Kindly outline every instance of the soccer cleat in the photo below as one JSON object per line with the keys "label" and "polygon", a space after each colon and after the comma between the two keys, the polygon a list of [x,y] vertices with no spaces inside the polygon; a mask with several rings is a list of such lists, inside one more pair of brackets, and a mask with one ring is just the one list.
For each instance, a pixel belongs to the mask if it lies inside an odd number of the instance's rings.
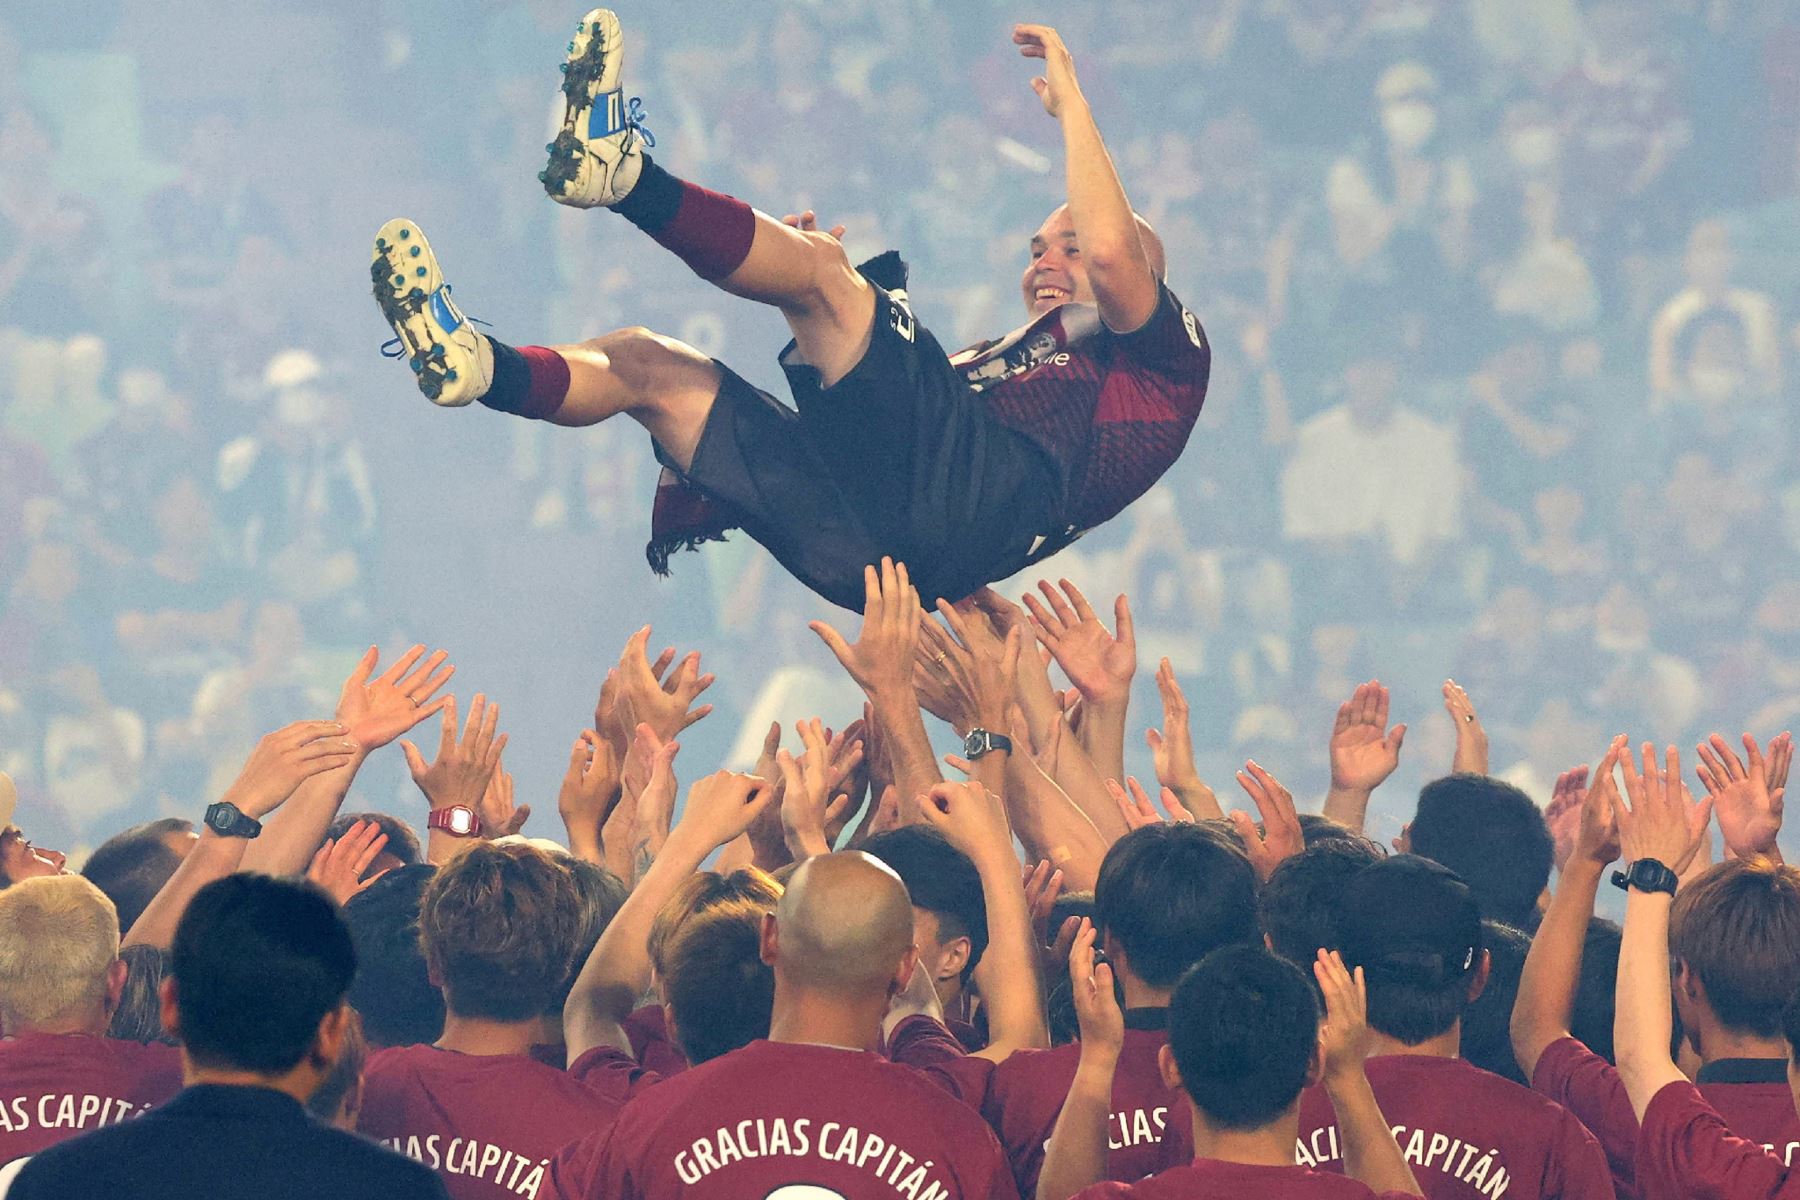
{"label": "soccer cleat", "polygon": [[429,244],[415,223],[400,217],[384,224],[376,236],[370,272],[375,298],[396,337],[383,352],[390,357],[407,357],[422,393],[435,404],[448,407],[465,406],[487,392],[493,373],[493,351],[488,339],[477,331],[455,303]]}
{"label": "soccer cleat", "polygon": [[655,146],[655,138],[642,122],[641,102],[637,97],[627,101],[619,84],[623,58],[623,35],[617,16],[608,9],[593,9],[579,23],[562,69],[564,105],[562,128],[548,148],[549,162],[539,177],[551,199],[580,209],[617,204],[630,191],[641,173],[643,148]]}

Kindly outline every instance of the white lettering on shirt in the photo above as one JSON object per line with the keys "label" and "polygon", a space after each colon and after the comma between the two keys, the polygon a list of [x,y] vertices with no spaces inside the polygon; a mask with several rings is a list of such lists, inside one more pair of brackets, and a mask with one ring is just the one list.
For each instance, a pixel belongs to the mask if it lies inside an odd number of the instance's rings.
{"label": "white lettering on shirt", "polygon": [[456,1137],[446,1140],[436,1133],[425,1137],[403,1134],[383,1139],[382,1144],[443,1174],[467,1176],[488,1181],[516,1195],[535,1200],[544,1180],[550,1160],[522,1155],[494,1144]]}
{"label": "white lettering on shirt", "polygon": [[148,1106],[142,1106],[114,1097],[78,1093],[38,1095],[34,1104],[29,1096],[0,1097],[0,1133],[19,1133],[34,1129],[85,1130],[116,1123],[146,1111]]}
{"label": "white lettering on shirt", "polygon": [[[813,1159],[844,1163],[874,1175],[907,1200],[947,1200],[953,1194],[948,1185],[934,1174],[935,1162],[909,1153],[879,1133],[834,1121],[821,1124],[813,1135],[810,1119],[775,1118],[742,1121],[698,1138],[676,1153],[672,1164],[683,1183],[692,1186],[711,1173],[740,1160],[763,1158]],[[1158,1110],[1158,1129],[1166,1117],[1166,1110]]]}
{"label": "white lettering on shirt", "polygon": [[[1473,1188],[1491,1200],[1500,1200],[1510,1186],[1511,1178],[1496,1149],[1483,1149],[1449,1135],[1397,1125],[1391,1131],[1405,1158],[1413,1165],[1437,1171]],[[1319,1128],[1297,1139],[1295,1156],[1297,1165],[1313,1168],[1341,1159],[1337,1127],[1332,1125]]]}

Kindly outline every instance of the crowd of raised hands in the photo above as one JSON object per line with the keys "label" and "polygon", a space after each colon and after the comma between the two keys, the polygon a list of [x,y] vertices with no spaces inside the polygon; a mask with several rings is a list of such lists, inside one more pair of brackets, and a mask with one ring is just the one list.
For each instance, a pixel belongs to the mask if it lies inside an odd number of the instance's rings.
{"label": "crowd of raised hands", "polygon": [[[1305,814],[1270,765],[1246,761],[1223,797],[1196,770],[1189,702],[1166,659],[1154,671],[1163,709],[1144,732],[1155,780],[1125,773],[1131,685],[1140,665],[1126,596],[1105,620],[1072,582],[1042,583],[1018,605],[991,589],[926,612],[902,563],[869,566],[860,628],[811,627],[867,698],[861,711],[771,724],[753,772],[712,771],[682,761],[682,737],[713,712],[699,652],[652,651],[650,627],[635,633],[604,677],[591,721],[574,733],[556,804],[560,838],[513,788],[500,703],[477,691],[460,705],[448,652],[415,645],[385,667],[372,647],[343,686],[336,709],[268,733],[220,800],[257,833],[207,820],[134,907],[108,883],[103,846],[90,873],[115,900],[129,972],[167,970],[197,896],[243,873],[305,879],[345,914],[361,961],[347,991],[376,1054],[337,1057],[360,1080],[331,1119],[434,1167],[453,1195],[726,1195],[702,1185],[732,1161],[715,1145],[668,1186],[620,1145],[628,1130],[665,1128],[679,1075],[763,1045],[827,1044],[876,1053],[927,1083],[938,1104],[979,1112],[997,1164],[913,1181],[917,1194],[1065,1197],[1163,1172],[1291,1163],[1298,1196],[1317,1170],[1348,1174],[1375,1191],[1473,1197],[1493,1171],[1512,1195],[1694,1195],[1726,1176],[1746,1195],[1780,1194],[1800,1125],[1791,1108],[1746,1118],[1708,1084],[1707,1062],[1781,1059],[1784,1035],[1800,1031],[1800,873],[1784,866],[1778,841],[1793,737],[1704,741],[1690,786],[1678,751],[1616,738],[1595,763],[1567,768],[1541,803],[1488,776],[1487,739],[1468,692],[1447,680],[1441,699],[1458,732],[1453,756],[1389,851],[1362,834],[1370,798],[1398,767],[1407,729],[1379,681],[1357,686],[1322,739],[1331,781],[1317,813]],[[436,1129],[512,1156],[472,1171],[428,1150],[401,1114],[437,1067],[396,1065],[409,1048],[532,1062],[584,1089],[580,1104],[536,1077],[494,1082],[473,1128]],[[367,756],[396,742],[428,807],[424,841],[403,817],[343,811]],[[64,864],[23,839],[31,814],[7,824],[0,911]],[[898,960],[857,975],[884,940],[882,882],[854,875],[852,859],[898,877],[915,915]],[[102,1015],[112,1029],[143,1028],[155,984],[108,989]],[[1623,934],[1594,915],[1605,867],[1632,863]],[[394,980],[410,969],[443,1004],[416,1035]],[[1481,1080],[1396,1081],[1389,1058],[1461,1063]],[[0,948],[0,1015],[13,1039],[41,1027],[4,994],[14,956]],[[561,916],[532,870],[546,870],[586,898]],[[880,1110],[906,1100],[878,1076],[854,1094]],[[937,758],[927,718],[953,728],[964,752]],[[9,1142],[0,1120],[0,1163],[44,1147]],[[532,1112],[534,1143],[509,1125]],[[1422,1154],[1405,1130],[1433,1130]],[[811,1083],[770,1077],[771,1092]]]}

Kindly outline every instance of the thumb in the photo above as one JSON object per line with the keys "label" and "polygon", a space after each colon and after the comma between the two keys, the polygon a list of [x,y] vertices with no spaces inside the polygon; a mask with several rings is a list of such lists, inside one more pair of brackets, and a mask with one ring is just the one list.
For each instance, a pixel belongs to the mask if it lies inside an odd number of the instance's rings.
{"label": "thumb", "polygon": [[1163,739],[1159,731],[1153,728],[1146,731],[1146,741],[1149,748],[1153,754],[1159,753],[1162,747]]}
{"label": "thumb", "polygon": [[1242,810],[1234,809],[1228,814],[1228,818],[1244,842],[1247,854],[1254,861],[1261,848],[1261,841],[1252,818]]}
{"label": "thumb", "polygon": [[1400,750],[1407,730],[1406,724],[1400,724],[1390,730],[1386,740],[1390,749],[1397,754]]}
{"label": "thumb", "polygon": [[402,740],[401,745],[409,770],[415,782],[427,773],[428,768],[418,748],[409,740]]}
{"label": "thumb", "polygon": [[824,621],[812,621],[808,626],[822,641],[844,667],[849,668],[851,653],[849,645],[837,630]]}
{"label": "thumb", "polygon": [[1034,77],[1031,81],[1031,86],[1040,99],[1044,98],[1048,90],[1048,82],[1046,78],[1042,77]]}
{"label": "thumb", "polygon": [[527,804],[522,804],[517,807],[505,826],[505,833],[509,835],[518,833],[526,823],[531,813],[531,806]]}

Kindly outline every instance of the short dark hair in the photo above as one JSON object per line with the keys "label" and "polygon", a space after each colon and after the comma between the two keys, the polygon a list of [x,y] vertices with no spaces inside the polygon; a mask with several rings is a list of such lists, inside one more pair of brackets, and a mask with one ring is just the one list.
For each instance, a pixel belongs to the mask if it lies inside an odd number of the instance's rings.
{"label": "short dark hair", "polygon": [[1771,1038],[1779,1032],[1784,1002],[1800,988],[1800,868],[1755,856],[1718,863],[1681,888],[1671,909],[1669,945],[1672,958],[1685,965],[1704,986],[1707,1002],[1725,1029]]}
{"label": "short dark hair", "polygon": [[580,902],[580,915],[570,968],[566,980],[559,990],[553,1008],[560,1009],[567,999],[579,974],[600,938],[629,895],[629,887],[608,868],[566,855],[556,858],[569,872]]}
{"label": "short dark hair", "polygon": [[1115,842],[1102,860],[1095,889],[1095,923],[1124,950],[1130,970],[1150,987],[1171,987],[1190,966],[1222,946],[1257,940],[1256,879],[1247,857],[1191,823],[1158,823],[1139,828]]}
{"label": "short dark hair", "polygon": [[1305,1085],[1317,1047],[1320,1010],[1313,981],[1295,965],[1257,945],[1234,945],[1215,950],[1183,976],[1173,992],[1168,1014],[1169,1044],[1182,1077],[1183,1087],[1198,1110],[1215,1126],[1233,1130],[1252,1130],[1269,1124],[1296,1104]]}
{"label": "short dark hair", "polygon": [[1782,1030],[1789,1047],[1789,1056],[1793,1062],[1800,1063],[1800,992],[1796,992],[1784,1008],[1782,1015]]}
{"label": "short dark hair", "polygon": [[961,977],[967,982],[989,943],[985,901],[978,872],[972,860],[930,825],[916,824],[869,837],[862,850],[886,864],[901,878],[915,907],[931,912],[938,920],[942,940],[969,937],[970,952]]}
{"label": "short dark hair", "polygon": [[1370,847],[1378,856],[1386,852],[1380,844],[1357,832],[1336,819],[1315,813],[1301,813],[1297,815],[1301,830],[1304,847],[1309,849],[1323,842],[1334,841],[1346,841]]}
{"label": "short dark hair", "polygon": [[417,833],[410,824],[389,814],[374,812],[341,813],[329,826],[325,836],[329,840],[339,839],[357,822],[375,823],[388,838],[383,852],[397,857],[403,866],[422,862],[421,844]]}
{"label": "short dark hair", "polygon": [[674,1018],[676,1036],[690,1063],[697,1065],[768,1036],[774,999],[774,971],[760,956],[760,932],[765,910],[753,902],[740,900],[702,911],[683,923],[666,948],[667,970],[661,985]]}
{"label": "short dark hair", "polygon": [[1614,1024],[1616,1008],[1616,978],[1623,931],[1616,922],[1596,916],[1590,919],[1585,939],[1570,1032],[1591,1051],[1610,1062],[1614,1061]]}
{"label": "short dark hair", "polygon": [[80,872],[111,899],[118,911],[121,933],[127,933],[182,862],[181,856],[162,840],[171,833],[192,833],[192,822],[179,818],[164,818],[135,826],[111,837],[93,851]]}
{"label": "short dark hair", "polygon": [[581,902],[570,873],[540,850],[524,842],[476,842],[439,867],[422,895],[419,918],[420,938],[427,965],[443,990],[447,1011],[460,1016],[516,1023],[538,1017],[553,1007],[568,976],[581,921]]}
{"label": "short dark hair", "polygon": [[659,910],[651,923],[646,946],[652,967],[659,977],[667,973],[665,950],[684,923],[700,913],[740,900],[751,901],[764,911],[773,912],[785,890],[772,874],[749,865],[725,874],[698,871],[681,883]]}
{"label": "short dark hair", "polygon": [[1337,918],[1341,896],[1350,879],[1383,856],[1366,839],[1332,837],[1314,843],[1301,853],[1281,861],[1262,888],[1258,900],[1261,927],[1273,951],[1308,971],[1319,948],[1338,946]]}
{"label": "short dark hair", "polygon": [[1471,982],[1479,970],[1486,939],[1481,916],[1470,888],[1451,869],[1415,854],[1390,856],[1366,867],[1345,885],[1338,921],[1339,944],[1346,966],[1366,969],[1368,1021],[1373,1029],[1412,1047],[1450,1030],[1467,1012]]}
{"label": "short dark hair", "polygon": [[351,936],[330,897],[310,884],[253,873],[237,873],[205,885],[192,898],[174,934],[171,963],[182,1042],[191,1061],[207,1067],[235,1069],[270,1075],[283,1073],[297,1066],[313,1046],[323,1017],[342,1005],[357,964]]}
{"label": "short dark hair", "polygon": [[126,982],[106,1035],[117,1039],[144,1043],[159,1042],[173,1045],[179,1042],[162,1026],[159,993],[162,980],[169,971],[170,955],[166,949],[145,943],[138,943],[120,948],[119,958],[127,964]]}
{"label": "short dark hair", "polygon": [[[1079,1040],[1079,1021],[1074,1005],[1073,992],[1066,972],[1057,972],[1052,980],[1048,981],[1046,1008],[1052,1045],[1062,1045]],[[1062,892],[1052,903],[1047,931],[1052,942],[1069,917],[1085,917],[1092,920],[1094,916],[1094,901],[1092,891]],[[1115,991],[1119,987],[1115,978]]]}
{"label": "short dark hair", "polygon": [[346,1098],[361,1082],[369,1051],[359,1015],[352,1008],[344,1030],[342,1050],[332,1069],[308,1099],[305,1106],[308,1112],[321,1121],[329,1123],[337,1119]]}
{"label": "short dark hair", "polygon": [[1537,903],[1549,881],[1553,860],[1553,841],[1539,806],[1521,789],[1492,777],[1465,773],[1452,775],[1430,782],[1421,791],[1410,831],[1411,852],[1435,860],[1458,874],[1472,890],[1484,915],[1524,929],[1534,929],[1538,920]]}
{"label": "short dark hair", "polygon": [[429,1044],[441,1036],[446,1015],[441,991],[431,984],[419,937],[419,913],[422,894],[438,868],[427,863],[397,868],[379,878],[347,902],[342,911],[357,948],[358,969],[348,996],[363,1020],[365,1036],[377,1047]]}
{"label": "short dark hair", "polygon": [[1459,1056],[1476,1066],[1528,1087],[1529,1082],[1520,1069],[1512,1048],[1509,1025],[1525,959],[1531,944],[1531,938],[1522,931],[1498,921],[1483,920],[1483,934],[1491,964],[1489,978],[1481,994],[1469,1005],[1463,1019]]}

